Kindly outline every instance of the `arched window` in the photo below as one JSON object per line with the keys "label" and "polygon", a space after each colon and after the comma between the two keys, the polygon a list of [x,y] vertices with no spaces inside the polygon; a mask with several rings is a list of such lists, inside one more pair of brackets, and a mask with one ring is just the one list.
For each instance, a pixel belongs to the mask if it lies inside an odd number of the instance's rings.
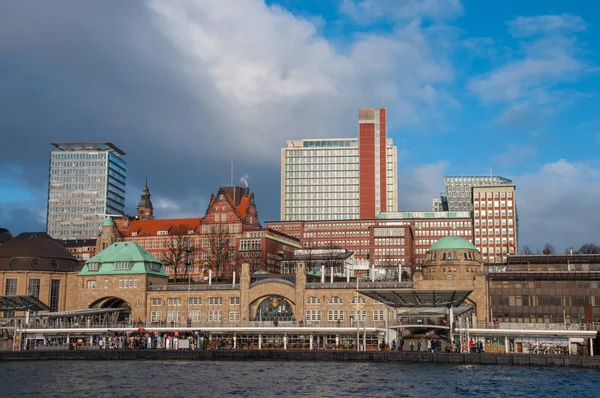
{"label": "arched window", "polygon": [[343,302],[341,298],[337,296],[336,296],[329,298],[328,304],[343,304]]}
{"label": "arched window", "polygon": [[311,305],[320,304],[320,300],[316,297],[314,296],[312,296],[307,298],[306,303],[307,305]]}
{"label": "arched window", "polygon": [[358,304],[366,304],[366,302],[364,298],[360,296],[356,297],[357,296],[354,296],[351,301],[351,304],[357,304],[358,301]]}

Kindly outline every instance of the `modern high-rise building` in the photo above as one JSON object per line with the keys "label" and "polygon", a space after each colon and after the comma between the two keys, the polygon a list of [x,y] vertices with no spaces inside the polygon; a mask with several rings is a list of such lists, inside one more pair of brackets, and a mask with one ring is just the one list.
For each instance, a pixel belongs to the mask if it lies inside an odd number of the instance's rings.
{"label": "modern high-rise building", "polygon": [[386,108],[374,109],[359,109],[358,138],[332,139],[308,139],[287,141],[287,147],[282,149],[281,162],[281,220],[286,221],[307,220],[336,220],[373,218],[382,211],[397,211],[397,150],[392,141],[386,137]]}
{"label": "modern high-rise building", "polygon": [[50,157],[49,180],[46,229],[48,234],[54,238],[62,240],[96,238],[100,232],[102,224],[107,215],[120,215],[124,214],[125,199],[126,163],[123,157],[125,153],[113,144],[105,142],[71,142],[67,143],[51,143],[58,149],[51,151]]}
{"label": "modern high-rise building", "polygon": [[475,245],[479,250],[485,263],[495,263],[506,262],[507,255],[514,255],[518,253],[518,219],[514,185],[510,184],[472,187],[474,212],[473,217],[473,222]]}
{"label": "modern high-rise building", "polygon": [[[440,196],[440,202],[447,201],[447,208],[443,209],[449,211],[473,211],[472,190],[474,187],[487,186],[498,186],[511,185],[514,183],[509,179],[498,176],[450,176],[444,178],[446,193],[445,198]],[[436,205],[435,198],[434,200],[434,208]]]}

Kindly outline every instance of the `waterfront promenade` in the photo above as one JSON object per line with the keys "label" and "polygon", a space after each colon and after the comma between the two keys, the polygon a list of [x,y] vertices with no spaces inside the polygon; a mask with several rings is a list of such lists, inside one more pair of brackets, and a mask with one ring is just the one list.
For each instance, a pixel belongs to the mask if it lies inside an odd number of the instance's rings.
{"label": "waterfront promenade", "polygon": [[0,362],[13,361],[68,360],[198,360],[221,361],[316,361],[394,363],[424,363],[466,365],[505,365],[547,367],[568,367],[600,369],[600,357],[548,355],[510,354],[490,354],[432,353],[424,352],[372,351],[362,352],[342,350],[197,350],[190,351],[184,350],[69,350],[60,351],[42,350],[0,352]]}

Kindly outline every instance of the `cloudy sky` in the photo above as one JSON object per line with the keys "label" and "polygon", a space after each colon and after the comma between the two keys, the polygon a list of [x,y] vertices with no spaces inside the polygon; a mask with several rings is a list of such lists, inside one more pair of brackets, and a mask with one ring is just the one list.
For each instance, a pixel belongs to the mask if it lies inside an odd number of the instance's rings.
{"label": "cloudy sky", "polygon": [[400,210],[430,210],[432,196],[443,190],[443,175],[498,174],[515,180],[520,217],[520,243],[539,248],[548,240],[559,249],[600,239],[600,56],[600,7],[589,0],[547,0],[488,2],[476,0],[154,0],[141,1],[12,0],[0,1],[0,224],[16,233],[44,229],[50,141],[111,141],[128,153],[127,212],[133,212],[147,173],[157,217],[203,216],[211,193],[230,180],[230,157],[235,157],[235,182],[247,174],[262,221],[279,219],[279,153],[286,139],[357,136],[357,108],[380,106],[382,89],[388,111],[388,132],[399,148]]}

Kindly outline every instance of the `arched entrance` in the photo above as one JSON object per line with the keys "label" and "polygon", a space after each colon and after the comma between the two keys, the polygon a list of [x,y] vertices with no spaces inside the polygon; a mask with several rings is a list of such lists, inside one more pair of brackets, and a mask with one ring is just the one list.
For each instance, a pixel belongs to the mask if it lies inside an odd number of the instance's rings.
{"label": "arched entrance", "polygon": [[127,321],[130,319],[131,309],[131,305],[126,301],[118,297],[104,297],[95,301],[90,304],[89,308],[106,309],[108,308],[113,309],[121,309],[118,316],[118,321]]}
{"label": "arched entrance", "polygon": [[290,321],[294,320],[293,308],[291,303],[283,297],[274,295],[263,299],[258,306],[253,320],[258,321]]}

